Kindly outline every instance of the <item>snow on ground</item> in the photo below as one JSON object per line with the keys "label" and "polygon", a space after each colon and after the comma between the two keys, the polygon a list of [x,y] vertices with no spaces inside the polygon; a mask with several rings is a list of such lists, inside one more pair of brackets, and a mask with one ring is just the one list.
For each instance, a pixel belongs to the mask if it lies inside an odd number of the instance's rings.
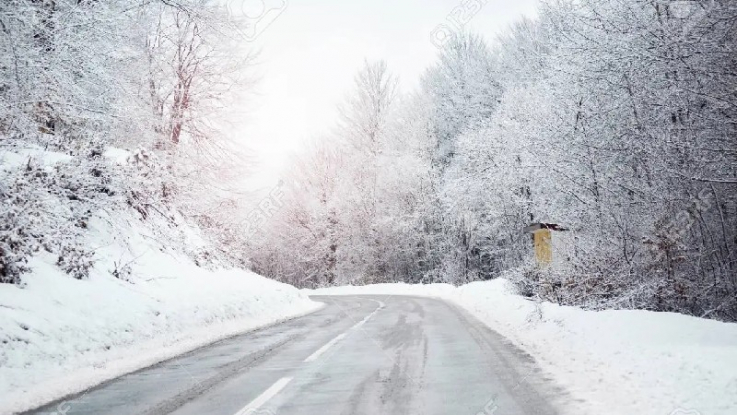
{"label": "snow on ground", "polygon": [[732,415],[737,413],[737,324],[724,323],[677,314],[627,310],[591,311],[531,301],[515,294],[513,286],[503,278],[491,281],[472,283],[458,288],[443,284],[424,285],[384,284],[361,287],[338,287],[309,291],[316,294],[344,295],[363,294],[428,296],[444,299],[465,309],[496,331],[505,336],[535,357],[539,364],[573,395],[572,411],[588,414],[695,415]]}
{"label": "snow on ground", "polygon": [[104,152],[103,156],[112,161],[119,164],[125,164],[131,156],[133,154],[129,151],[113,147],[107,147]]}
{"label": "snow on ground", "polygon": [[36,145],[28,144],[25,148],[19,149],[14,149],[10,151],[0,149],[0,170],[8,170],[26,164],[30,158],[38,160],[43,164],[50,166],[54,164],[71,161],[73,157],[58,152],[48,151]]}
{"label": "snow on ground", "polygon": [[[107,380],[227,337],[315,310],[321,306],[294,288],[242,270],[207,270],[196,266],[188,257],[169,248],[171,243],[157,240],[162,237],[150,231],[134,218],[117,212],[113,214],[100,214],[90,222],[91,236],[87,244],[95,248],[96,266],[88,280],[76,280],[63,273],[54,264],[56,258],[41,256],[31,259],[32,273],[24,275],[25,288],[0,283],[0,414],[15,413],[87,388]],[[196,246],[197,231],[180,224],[183,239]],[[115,278],[111,272],[116,269],[123,270],[120,274],[125,280]]]}

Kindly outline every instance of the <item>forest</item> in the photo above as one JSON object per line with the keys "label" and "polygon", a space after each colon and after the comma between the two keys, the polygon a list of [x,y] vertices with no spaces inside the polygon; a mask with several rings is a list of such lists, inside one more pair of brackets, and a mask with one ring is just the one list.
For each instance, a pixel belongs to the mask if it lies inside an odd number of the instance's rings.
{"label": "forest", "polygon": [[[355,88],[341,107],[341,122],[305,155],[296,156],[283,188],[284,202],[249,242],[250,258],[256,272],[303,287],[391,282],[460,284],[503,276],[514,281],[525,295],[558,303],[593,308],[632,308],[676,312],[727,320],[737,319],[737,6],[732,1],[561,0],[544,2],[536,19],[521,19],[497,39],[484,39],[472,33],[457,34],[441,51],[436,63],[425,70],[419,90],[401,92],[387,62],[368,62],[355,78]],[[564,265],[539,268],[534,262],[532,244],[524,228],[533,223],[556,223],[569,230]]]}
{"label": "forest", "polygon": [[[141,221],[163,220],[168,226],[150,226],[153,230],[201,264],[244,266],[246,253],[237,250],[246,242],[234,218],[244,197],[239,192],[239,180],[248,173],[248,152],[231,132],[237,125],[239,107],[254,82],[251,70],[255,55],[241,39],[241,23],[226,9],[208,0],[141,1],[9,0],[0,3],[0,234],[0,282],[22,285],[29,257],[43,253],[58,256],[57,265],[75,278],[86,279],[95,262],[95,247],[86,242],[90,219],[105,211],[114,217],[131,210]],[[179,217],[200,228],[212,243],[206,250],[190,246],[177,231]],[[64,156],[69,162],[47,166],[42,153]],[[126,272],[124,264],[112,274],[121,278]]]}
{"label": "forest", "polygon": [[[249,210],[257,197],[239,192],[239,183],[252,167],[244,147],[229,133],[242,119],[234,115],[255,81],[250,70],[258,56],[237,36],[242,24],[218,3],[206,0],[116,1],[74,0],[4,0],[0,6],[0,150],[43,149],[74,157],[73,161],[48,169],[30,157],[14,167],[0,159],[0,282],[22,286],[28,258],[43,251],[58,257],[57,265],[75,278],[85,279],[95,259],[84,239],[90,217],[100,210],[133,210],[144,222],[155,216],[175,223],[177,215],[198,226],[212,243],[211,249],[192,248],[184,240],[176,242],[203,266],[239,266],[299,287],[390,282],[463,284],[472,281],[508,277],[527,297],[594,309],[627,308],[677,312],[721,320],[737,321],[737,3],[731,0],[551,0],[541,3],[536,19],[521,19],[496,38],[486,39],[473,33],[456,33],[426,70],[416,90],[402,91],[387,61],[367,61],[340,110],[340,121],[293,160],[282,183],[258,209]],[[552,222],[568,229],[565,264],[552,268],[536,266],[527,225]],[[131,152],[127,163],[111,162],[110,147]]]}

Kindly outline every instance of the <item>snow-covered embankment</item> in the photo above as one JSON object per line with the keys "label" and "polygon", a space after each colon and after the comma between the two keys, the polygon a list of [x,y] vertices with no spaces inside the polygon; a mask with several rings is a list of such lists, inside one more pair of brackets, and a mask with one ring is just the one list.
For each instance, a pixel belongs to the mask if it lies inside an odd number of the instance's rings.
{"label": "snow-covered embankment", "polygon": [[543,368],[570,392],[571,413],[593,414],[690,415],[731,415],[737,413],[737,324],[725,323],[672,313],[660,313],[637,310],[590,311],[548,303],[537,303],[515,294],[512,284],[502,278],[494,281],[472,283],[458,288],[443,284],[424,285],[386,284],[361,287],[340,287],[318,290],[316,294],[376,294],[383,295],[396,294],[437,297],[460,306],[531,354]]}
{"label": "snow-covered embankment", "polygon": [[[53,265],[53,258],[37,257],[30,262],[33,272],[24,276],[25,287],[0,284],[0,413],[13,413],[83,389],[119,375],[150,365],[220,339],[315,310],[320,306],[292,287],[240,270],[210,271],[196,266],[189,258],[166,250],[139,229],[123,237],[130,243],[124,252],[119,245],[99,247],[95,254],[100,258],[88,280],[74,280]],[[133,261],[129,281],[118,280],[110,272],[118,261]],[[96,220],[94,225],[102,225],[103,220]]]}
{"label": "snow-covered embankment", "polygon": [[[5,216],[27,220],[15,231],[10,222],[5,234],[15,239],[25,237],[33,230],[36,240],[42,241],[24,268],[31,269],[21,275],[22,284],[0,284],[0,414],[16,413],[83,390],[105,381],[227,337],[316,310],[321,306],[293,287],[267,279],[247,271],[232,269],[217,260],[208,261],[207,267],[199,267],[193,259],[213,251],[196,227],[188,225],[176,211],[153,210],[144,220],[139,213],[111,197],[98,204],[66,201],[57,188],[50,191],[29,180],[24,186],[32,190],[26,199],[43,197],[42,204],[30,214],[25,200],[3,199],[2,209],[12,209],[20,205],[19,213]],[[89,263],[80,259],[79,264],[90,263],[89,272],[75,279],[59,266],[63,253],[52,253],[44,247],[71,236],[57,229],[64,219],[80,209],[91,210],[84,218],[82,239],[77,246],[92,255]],[[71,157],[35,148],[0,154],[0,184],[18,184],[4,176],[32,162],[42,166],[40,170],[56,177],[62,174],[54,168],[75,160]]]}

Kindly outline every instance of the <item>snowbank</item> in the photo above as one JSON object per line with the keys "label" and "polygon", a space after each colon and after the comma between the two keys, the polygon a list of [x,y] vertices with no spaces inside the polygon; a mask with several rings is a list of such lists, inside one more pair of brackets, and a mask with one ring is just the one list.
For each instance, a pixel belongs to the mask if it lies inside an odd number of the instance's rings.
{"label": "snowbank", "polygon": [[[117,212],[109,215],[100,214],[90,221],[90,237],[86,245],[94,248],[96,264],[88,280],[75,280],[54,266],[55,257],[40,255],[30,261],[32,272],[23,276],[24,287],[0,283],[0,414],[6,414],[24,410],[71,393],[75,393],[104,381],[155,363],[215,341],[262,326],[316,310],[320,306],[296,289],[242,270],[208,270],[198,267],[187,256],[169,248],[172,242],[156,240],[162,237],[133,218]],[[197,230],[180,224],[183,238],[197,245]],[[120,278],[112,276],[116,269]]]}
{"label": "snowbank", "polygon": [[535,357],[539,364],[578,400],[571,409],[585,414],[730,415],[737,413],[737,324],[724,323],[677,314],[627,310],[598,312],[546,303],[538,304],[515,294],[512,285],[504,279],[472,283],[458,288],[442,284],[415,286],[404,284],[385,284],[362,287],[339,287],[312,291],[316,294],[348,295],[355,294],[401,294],[441,298],[461,306],[496,331],[507,337]]}

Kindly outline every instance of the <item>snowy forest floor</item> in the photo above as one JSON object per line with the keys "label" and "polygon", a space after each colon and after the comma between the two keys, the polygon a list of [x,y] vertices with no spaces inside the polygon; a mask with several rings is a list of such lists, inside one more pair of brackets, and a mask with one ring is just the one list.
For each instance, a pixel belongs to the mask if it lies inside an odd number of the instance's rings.
{"label": "snowy forest floor", "polygon": [[311,294],[346,295],[362,294],[427,296],[444,299],[467,310],[491,328],[509,339],[532,355],[545,370],[580,402],[579,411],[590,414],[717,415],[733,414],[737,404],[737,324],[725,323],[678,314],[631,310],[589,311],[574,307],[566,307],[546,302],[538,303],[517,295],[511,283],[503,278],[487,282],[477,282],[459,287],[442,284],[423,285],[385,284],[356,287],[339,287],[306,291]]}

